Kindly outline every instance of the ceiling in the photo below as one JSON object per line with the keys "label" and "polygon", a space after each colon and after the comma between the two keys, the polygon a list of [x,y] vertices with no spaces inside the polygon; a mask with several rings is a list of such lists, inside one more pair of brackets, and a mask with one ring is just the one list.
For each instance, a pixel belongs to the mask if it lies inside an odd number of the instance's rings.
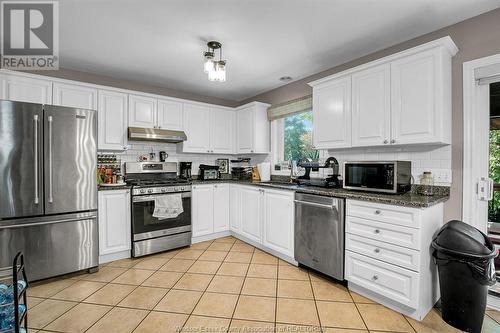
{"label": "ceiling", "polygon": [[[105,75],[120,79],[141,82],[186,92],[238,101],[285,84],[278,80],[283,76],[290,76],[296,80],[376,51],[477,15],[500,6],[500,0],[232,0],[60,0],[60,67]],[[202,69],[202,56],[207,41],[213,39],[223,42],[224,57],[227,61],[227,82],[209,82]]]}

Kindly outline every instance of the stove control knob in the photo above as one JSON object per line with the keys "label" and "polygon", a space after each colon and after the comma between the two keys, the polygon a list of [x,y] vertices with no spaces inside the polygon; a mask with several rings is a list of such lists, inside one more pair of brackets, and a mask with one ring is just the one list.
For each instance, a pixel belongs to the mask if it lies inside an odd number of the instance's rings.
{"label": "stove control knob", "polygon": [[147,192],[149,193],[153,193],[153,189],[148,189]]}
{"label": "stove control knob", "polygon": [[164,193],[166,192],[166,188],[161,188],[161,192]]}
{"label": "stove control knob", "polygon": [[174,187],[173,189],[174,191],[178,191],[182,189],[178,187]]}
{"label": "stove control knob", "polygon": [[145,191],[144,189],[140,189],[140,191],[138,191],[142,194],[146,192]]}

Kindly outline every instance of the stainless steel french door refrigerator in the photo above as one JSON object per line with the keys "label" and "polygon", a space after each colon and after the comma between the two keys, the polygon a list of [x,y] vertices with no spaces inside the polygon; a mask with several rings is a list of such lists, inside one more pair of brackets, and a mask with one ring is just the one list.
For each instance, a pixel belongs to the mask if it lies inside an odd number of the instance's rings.
{"label": "stainless steel french door refrigerator", "polygon": [[0,267],[11,265],[11,260],[18,251],[23,251],[26,259],[28,279],[32,281],[98,266],[97,186],[96,181],[97,135],[95,111],[54,106],[0,100]]}

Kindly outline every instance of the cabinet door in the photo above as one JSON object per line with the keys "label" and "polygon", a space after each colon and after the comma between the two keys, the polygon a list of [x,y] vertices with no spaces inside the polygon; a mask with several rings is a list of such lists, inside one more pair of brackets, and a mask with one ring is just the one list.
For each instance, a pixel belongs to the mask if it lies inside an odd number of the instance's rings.
{"label": "cabinet door", "polygon": [[129,115],[128,126],[132,127],[155,128],[157,124],[157,99],[148,96],[134,95],[129,95]]}
{"label": "cabinet door", "polygon": [[0,99],[43,104],[52,104],[52,82],[50,81],[36,79],[6,74],[0,74]]}
{"label": "cabinet door", "polygon": [[210,112],[209,108],[204,106],[186,103],[184,106],[184,130],[187,136],[187,140],[183,142],[183,152],[204,153],[210,153]]}
{"label": "cabinet door", "polygon": [[166,100],[158,99],[158,127],[163,129],[174,130],[183,130],[183,104],[182,102]]}
{"label": "cabinet door", "polygon": [[293,202],[294,198],[294,193],[290,191],[284,191],[268,190],[266,189],[264,193],[264,207],[263,230],[264,230],[263,245],[292,258],[294,257],[294,206]]}
{"label": "cabinet door", "polygon": [[216,153],[225,154],[229,154],[233,153],[233,145],[234,139],[233,137],[234,111],[228,110],[221,108],[210,107],[210,148],[211,152]]}
{"label": "cabinet door", "polygon": [[377,146],[390,144],[390,64],[385,64],[359,72],[352,75],[352,146]]}
{"label": "cabinet door", "polygon": [[108,191],[101,191],[98,193],[99,223],[99,255],[105,255],[122,251],[126,251],[131,249],[131,225],[130,218],[131,214],[130,207],[130,195],[129,190],[110,190]]}
{"label": "cabinet door", "polygon": [[193,237],[203,236],[214,232],[214,222],[213,218],[214,212],[214,208],[213,185],[197,185],[192,187],[192,229]]}
{"label": "cabinet door", "polygon": [[345,148],[351,146],[351,76],[340,78],[324,84],[324,85],[313,88],[313,140],[315,148],[321,149],[336,148]]}
{"label": "cabinet door", "polygon": [[241,208],[241,197],[240,186],[232,184],[230,186],[230,196],[229,200],[230,204],[230,230],[239,233],[241,228],[240,210]]}
{"label": "cabinet door", "polygon": [[251,107],[248,108],[244,109],[237,112],[237,153],[254,153],[254,109]]}
{"label": "cabinet door", "polygon": [[392,119],[392,143],[399,144],[430,143],[436,141],[435,125],[436,125],[435,119],[438,112],[445,112],[437,107],[437,98],[439,86],[436,81],[438,74],[437,56],[434,50],[407,57],[391,63],[391,97]]}
{"label": "cabinet door", "polygon": [[98,94],[99,98],[98,113],[98,149],[107,150],[122,150],[126,149],[127,126],[128,96],[127,94],[111,91],[103,90],[99,90]]}
{"label": "cabinet door", "polygon": [[240,212],[241,230],[242,235],[256,242],[261,243],[262,239],[262,232],[261,228],[262,216],[262,204],[263,190],[258,188],[245,186],[240,188],[241,202]]}
{"label": "cabinet door", "polygon": [[230,193],[229,184],[216,184],[212,186],[214,190],[213,195],[214,212],[213,214],[214,232],[218,232],[225,231],[229,230],[229,217],[230,211],[229,207],[230,203]]}
{"label": "cabinet door", "polygon": [[73,84],[54,83],[53,88],[53,105],[86,109],[97,110],[97,89],[85,86]]}

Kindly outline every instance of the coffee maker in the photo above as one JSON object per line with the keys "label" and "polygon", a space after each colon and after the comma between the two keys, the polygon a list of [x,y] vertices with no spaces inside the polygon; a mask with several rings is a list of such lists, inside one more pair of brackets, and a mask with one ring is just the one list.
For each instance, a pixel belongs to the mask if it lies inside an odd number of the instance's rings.
{"label": "coffee maker", "polygon": [[180,178],[188,180],[192,180],[192,174],[191,172],[192,162],[180,162]]}

